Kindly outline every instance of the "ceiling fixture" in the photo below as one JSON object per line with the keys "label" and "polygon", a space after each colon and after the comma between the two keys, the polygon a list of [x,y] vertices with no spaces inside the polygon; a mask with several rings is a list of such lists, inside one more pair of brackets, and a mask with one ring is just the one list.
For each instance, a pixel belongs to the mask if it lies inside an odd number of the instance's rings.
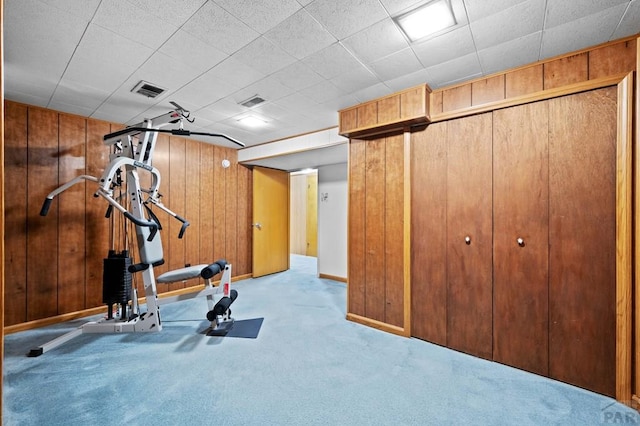
{"label": "ceiling fixture", "polygon": [[265,99],[264,99],[257,95],[255,95],[250,98],[246,100],[239,103],[239,104],[244,106],[250,108],[261,103],[265,102]]}
{"label": "ceiling fixture", "polygon": [[150,98],[155,98],[167,90],[151,83],[142,80],[130,91],[136,93],[137,93]]}
{"label": "ceiling fixture", "polygon": [[267,122],[261,119],[251,115],[238,119],[238,122],[243,125],[250,128],[257,128],[265,126]]}
{"label": "ceiling fixture", "polygon": [[456,21],[451,8],[449,0],[439,0],[433,1],[401,15],[395,18],[396,22],[410,40],[413,42],[438,32],[452,26],[456,25]]}

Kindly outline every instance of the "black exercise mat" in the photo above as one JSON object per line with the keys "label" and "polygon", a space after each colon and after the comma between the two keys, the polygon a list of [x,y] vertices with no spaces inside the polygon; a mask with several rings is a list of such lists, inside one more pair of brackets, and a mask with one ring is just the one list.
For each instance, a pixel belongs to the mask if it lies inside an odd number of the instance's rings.
{"label": "black exercise mat", "polygon": [[265,318],[254,318],[256,319],[238,320],[234,321],[233,327],[229,331],[226,336],[229,337],[256,339],[257,338],[263,322]]}

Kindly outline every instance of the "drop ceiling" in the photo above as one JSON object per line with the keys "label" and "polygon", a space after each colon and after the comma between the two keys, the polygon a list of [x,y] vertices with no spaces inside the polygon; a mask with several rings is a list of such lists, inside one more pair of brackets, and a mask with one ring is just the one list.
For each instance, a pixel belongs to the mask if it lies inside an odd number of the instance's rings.
{"label": "drop ceiling", "polygon": [[[429,1],[399,0],[4,0],[5,99],[128,125],[168,112],[172,100],[189,110],[196,119],[189,130],[225,133],[249,146],[336,126],[340,109],[426,82],[434,89],[635,34],[640,33],[640,0],[450,0],[458,24],[429,38],[410,43],[391,19]],[[141,80],[167,89],[155,98],[144,97],[131,91]],[[251,114],[267,123],[261,128],[246,128],[237,120]],[[251,108],[240,103],[256,95],[266,100]],[[234,146],[220,138],[206,142]]]}

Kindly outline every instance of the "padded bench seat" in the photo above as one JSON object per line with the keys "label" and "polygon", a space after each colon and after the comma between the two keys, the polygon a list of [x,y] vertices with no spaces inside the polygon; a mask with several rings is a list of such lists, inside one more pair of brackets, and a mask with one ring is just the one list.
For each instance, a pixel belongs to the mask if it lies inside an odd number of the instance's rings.
{"label": "padded bench seat", "polygon": [[200,276],[204,279],[209,279],[224,270],[227,261],[221,259],[209,265],[205,264],[196,265],[166,272],[156,278],[156,282],[161,283],[171,283],[191,279]]}

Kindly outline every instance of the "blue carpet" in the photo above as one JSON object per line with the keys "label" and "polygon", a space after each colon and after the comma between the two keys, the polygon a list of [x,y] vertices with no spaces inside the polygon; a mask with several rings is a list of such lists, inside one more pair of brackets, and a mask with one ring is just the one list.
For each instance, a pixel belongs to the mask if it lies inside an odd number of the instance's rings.
{"label": "blue carpet", "polygon": [[232,307],[236,321],[263,319],[256,338],[206,337],[206,302],[201,298],[162,306],[164,331],[150,334],[83,335],[37,358],[26,358],[27,351],[84,323],[85,319],[5,336],[4,425],[422,425],[587,425],[640,423],[637,413],[608,397],[414,339],[404,338],[346,321],[346,285],[316,277],[315,258],[292,256],[292,270],[283,273],[233,283],[240,295]]}

